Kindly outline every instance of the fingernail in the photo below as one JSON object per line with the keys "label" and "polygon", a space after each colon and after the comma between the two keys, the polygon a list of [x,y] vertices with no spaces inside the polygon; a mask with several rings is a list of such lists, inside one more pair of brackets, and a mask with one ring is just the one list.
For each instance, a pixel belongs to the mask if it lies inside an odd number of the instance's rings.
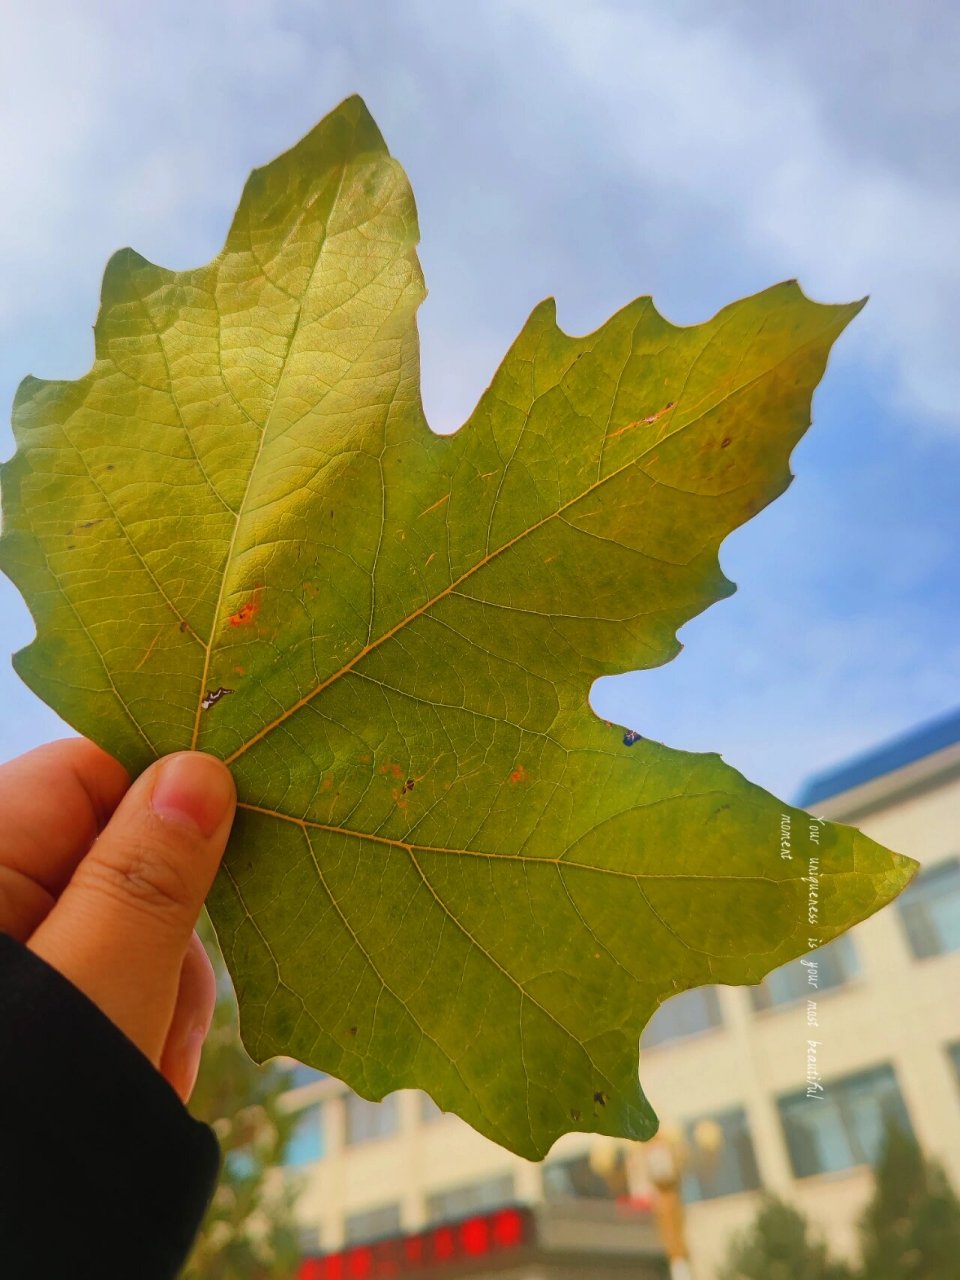
{"label": "fingernail", "polygon": [[151,805],[155,814],[165,821],[175,823],[207,838],[212,836],[234,805],[235,793],[232,777],[224,764],[212,756],[195,752],[184,752],[160,762],[151,797]]}

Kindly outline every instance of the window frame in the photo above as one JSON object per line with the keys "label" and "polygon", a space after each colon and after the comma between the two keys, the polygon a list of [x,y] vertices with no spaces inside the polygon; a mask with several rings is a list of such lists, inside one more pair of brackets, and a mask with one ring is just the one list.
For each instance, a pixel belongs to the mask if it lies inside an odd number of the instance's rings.
{"label": "window frame", "polygon": [[958,1089],[960,1089],[960,1040],[947,1043],[945,1047],[947,1057],[954,1074],[955,1079]]}
{"label": "window frame", "polygon": [[[623,1152],[617,1149],[614,1156],[614,1165],[607,1178],[590,1167],[590,1151],[555,1159],[549,1159],[544,1162],[542,1173],[543,1199],[548,1203],[559,1203],[572,1201],[594,1203],[609,1203],[629,1194],[629,1189]],[[563,1175],[567,1180],[570,1189],[558,1186]],[[577,1178],[588,1190],[577,1190]],[[590,1188],[598,1188],[599,1194],[590,1194]]]}
{"label": "window frame", "polygon": [[[427,1227],[431,1228],[459,1221],[465,1218],[486,1214],[515,1203],[517,1198],[515,1175],[511,1170],[503,1173],[444,1187],[425,1194],[424,1201]],[[459,1209],[439,1210],[436,1203],[440,1198],[462,1196],[471,1202]],[[477,1193],[471,1200],[471,1193]]]}
{"label": "window frame", "polygon": [[[931,899],[935,905],[939,896],[931,888],[946,875],[953,877],[946,893],[951,897],[955,895],[960,899],[960,855],[952,854],[922,867],[916,877],[903,891],[896,900],[897,913],[907,950],[915,961],[924,961],[941,956],[960,953],[960,936],[956,945],[943,945],[943,940],[938,931],[936,918],[930,918],[929,905]],[[930,950],[922,940],[921,928],[927,930],[927,938],[935,938],[940,945]]]}
{"label": "window frame", "polygon": [[[372,1102],[349,1090],[343,1097],[343,1139],[345,1148],[360,1146],[372,1142],[389,1140],[400,1134],[401,1120],[398,1095],[394,1093],[388,1094],[381,1102]],[[362,1115],[372,1118],[376,1116],[382,1117],[388,1115],[392,1117],[389,1128],[370,1132],[354,1132],[352,1122]],[[352,1115],[354,1108],[359,1108],[359,1116]]]}
{"label": "window frame", "polygon": [[[686,1042],[702,1035],[724,1029],[725,1025],[719,994],[716,984],[688,988],[662,1002],[650,1019],[641,1036],[641,1052],[648,1052],[670,1044]],[[650,1041],[650,1034],[657,1036],[658,1022],[667,1023],[672,1014],[666,1012],[672,1008],[675,1017],[679,1001],[689,1005],[693,999],[699,999],[707,1005],[712,1020],[704,1025],[685,1030],[675,1030]]]}
{"label": "window frame", "polygon": [[[760,983],[747,987],[752,1011],[755,1015],[765,1015],[792,1008],[809,999],[817,1000],[824,996],[845,990],[861,977],[860,957],[852,935],[848,932],[813,950],[772,970]],[[825,986],[819,973],[818,986],[811,986],[803,976],[810,971],[801,962],[828,953],[838,955],[844,951],[848,953],[841,962],[846,974],[839,980]],[[770,995],[770,981],[789,970],[796,974],[799,982],[802,978],[802,989],[795,994],[779,999],[773,999]]]}
{"label": "window frame", "polygon": [[[909,1135],[916,1136],[893,1062],[884,1062],[871,1067],[849,1073],[824,1084],[824,1094],[817,1098],[808,1097],[805,1088],[776,1096],[777,1111],[793,1177],[799,1181],[814,1177],[844,1176],[854,1170],[874,1165],[882,1147],[882,1132],[893,1122]],[[801,1115],[804,1107],[822,1108],[827,1100],[833,1103],[828,1133],[835,1137],[840,1132],[851,1158],[849,1162],[835,1167],[802,1168],[805,1153],[817,1151],[812,1141],[807,1143],[807,1152],[797,1141],[798,1132],[802,1138],[802,1125],[792,1130],[785,1108],[790,1108],[793,1115]],[[857,1127],[858,1117],[851,1112],[858,1095],[855,1088],[868,1082],[871,1078],[888,1081],[893,1087],[878,1104],[881,1133],[876,1149],[872,1154],[864,1147],[864,1133]],[[877,1097],[861,1091],[859,1097]]]}
{"label": "window frame", "polygon": [[[324,1103],[319,1101],[296,1108],[291,1114],[295,1117],[294,1125],[284,1149],[281,1165],[285,1170],[301,1169],[317,1163],[326,1157],[327,1149],[324,1110]],[[316,1122],[316,1142],[318,1154],[294,1160],[290,1158],[299,1137],[299,1132],[304,1124],[312,1115]]]}
{"label": "window frame", "polygon": [[[698,1172],[688,1163],[682,1174],[682,1198],[685,1203],[694,1204],[762,1191],[764,1186],[752,1133],[749,1116],[745,1107],[739,1105],[695,1117],[684,1124],[684,1135],[688,1151],[696,1151],[695,1130],[702,1122],[709,1121],[719,1125],[725,1138],[721,1151],[729,1152],[735,1161],[738,1181],[744,1183],[728,1190],[710,1188],[707,1171]],[[740,1124],[739,1133],[728,1133],[727,1125],[734,1119]],[[742,1177],[744,1156],[749,1164],[746,1177]]]}
{"label": "window frame", "polygon": [[[396,1237],[403,1232],[402,1217],[402,1206],[400,1201],[386,1201],[375,1205],[343,1215],[343,1236],[344,1248],[350,1248]],[[389,1216],[391,1226],[384,1225],[383,1229],[375,1229],[372,1235],[363,1230],[358,1234],[351,1233],[351,1223],[355,1225],[363,1219],[374,1220],[378,1215]]]}

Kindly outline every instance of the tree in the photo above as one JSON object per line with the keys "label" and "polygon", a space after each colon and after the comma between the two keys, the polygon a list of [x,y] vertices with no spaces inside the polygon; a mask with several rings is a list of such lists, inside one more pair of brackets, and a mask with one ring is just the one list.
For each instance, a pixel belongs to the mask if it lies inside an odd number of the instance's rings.
{"label": "tree", "polygon": [[960,1266],[960,1202],[940,1165],[926,1158],[913,1136],[896,1126],[889,1126],[876,1171],[876,1184],[874,1194],[861,1219],[863,1267],[859,1280],[956,1280]]}
{"label": "tree", "polygon": [[292,1212],[297,1189],[278,1172],[296,1118],[280,1110],[279,1096],[290,1087],[291,1073],[273,1063],[258,1067],[248,1056],[240,1041],[236,1001],[212,930],[204,918],[200,929],[218,977],[218,1000],[190,1107],[193,1116],[214,1127],[224,1156],[221,1178],[182,1280],[292,1280],[299,1255],[296,1223]]}
{"label": "tree", "polygon": [[734,1240],[725,1265],[719,1273],[719,1280],[853,1280],[853,1274],[845,1263],[831,1259],[826,1244],[810,1237],[808,1221],[797,1209],[774,1197],[768,1197],[750,1228]]}

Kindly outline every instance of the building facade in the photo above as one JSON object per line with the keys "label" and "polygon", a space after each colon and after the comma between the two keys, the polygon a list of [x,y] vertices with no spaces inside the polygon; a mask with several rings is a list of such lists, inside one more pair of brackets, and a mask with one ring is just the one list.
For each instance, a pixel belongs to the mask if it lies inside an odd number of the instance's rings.
{"label": "building facade", "polygon": [[[694,1279],[711,1280],[733,1232],[752,1221],[763,1188],[798,1204],[839,1253],[856,1252],[856,1221],[872,1190],[871,1166],[888,1120],[909,1127],[960,1189],[960,712],[810,781],[798,801],[814,814],[856,826],[880,842],[919,860],[922,871],[899,899],[846,936],[773,973],[758,987],[714,987],[689,991],[664,1004],[643,1035],[641,1058],[644,1088],[685,1163],[683,1194]],[[363,1101],[336,1081],[301,1069],[286,1104],[301,1114],[286,1176],[300,1178],[304,1251],[312,1253],[422,1230],[501,1207],[620,1198],[642,1210],[643,1154],[587,1135],[567,1134],[540,1165],[509,1155],[417,1092],[401,1092],[376,1105]]]}

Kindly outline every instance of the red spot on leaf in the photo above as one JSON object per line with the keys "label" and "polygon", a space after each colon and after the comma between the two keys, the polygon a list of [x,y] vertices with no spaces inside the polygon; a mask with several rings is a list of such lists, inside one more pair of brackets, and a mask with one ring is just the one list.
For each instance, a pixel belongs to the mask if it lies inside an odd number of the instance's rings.
{"label": "red spot on leaf", "polygon": [[228,621],[231,627],[240,627],[250,623],[260,610],[260,595],[262,588],[258,585],[252,598],[241,605],[237,612],[229,616]]}
{"label": "red spot on leaf", "polygon": [[238,611],[229,617],[229,622],[231,626],[236,627],[242,626],[251,621],[258,611],[258,605],[253,601],[244,603]]}
{"label": "red spot on leaf", "polygon": [[518,764],[510,774],[510,780],[512,784],[520,783],[525,781],[527,776],[525,768],[522,764]]}
{"label": "red spot on leaf", "polygon": [[246,674],[245,669],[242,665],[236,665],[233,669],[235,674],[241,675],[241,676]]}

